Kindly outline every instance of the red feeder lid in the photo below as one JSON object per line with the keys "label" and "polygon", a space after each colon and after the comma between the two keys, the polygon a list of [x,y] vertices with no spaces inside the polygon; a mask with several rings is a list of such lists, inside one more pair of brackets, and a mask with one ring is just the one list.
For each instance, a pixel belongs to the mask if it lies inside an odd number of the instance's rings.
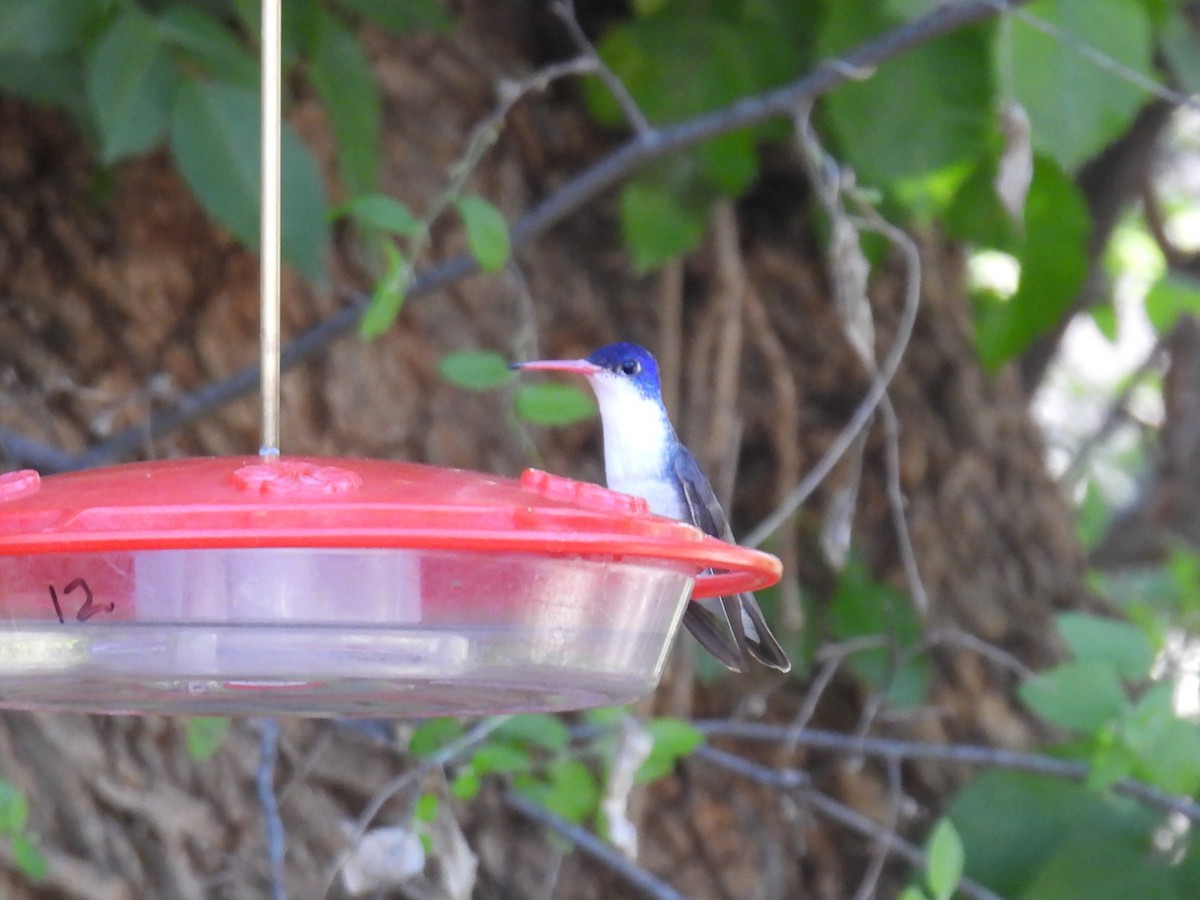
{"label": "red feeder lid", "polygon": [[0,556],[170,549],[211,549],[276,547],[433,549],[658,560],[718,571],[697,576],[693,599],[756,590],[779,581],[782,566],[775,556],[708,537],[692,526],[649,514],[644,500],[531,469],[517,481],[473,472],[399,462],[342,458],[286,457],[270,462],[250,456],[174,460],[122,465],[40,478],[30,469],[0,475]]}

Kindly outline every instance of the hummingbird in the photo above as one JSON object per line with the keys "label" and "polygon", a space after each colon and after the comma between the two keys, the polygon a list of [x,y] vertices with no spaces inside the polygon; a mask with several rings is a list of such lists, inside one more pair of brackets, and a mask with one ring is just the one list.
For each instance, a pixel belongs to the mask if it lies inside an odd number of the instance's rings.
{"label": "hummingbird", "polygon": [[[523,371],[538,370],[568,372],[586,377],[597,399],[602,422],[606,484],[610,489],[644,498],[653,513],[692,524],[707,534],[732,543],[733,537],[729,522],[707,477],[689,450],[679,441],[662,400],[659,368],[653,354],[637,344],[622,342],[604,346],[582,360],[543,360],[512,364],[510,368]],[[769,628],[752,593],[719,597],[720,616],[701,601],[689,602],[682,621],[695,638],[723,665],[735,672],[742,672],[748,655],[767,666],[787,673],[792,664]]]}

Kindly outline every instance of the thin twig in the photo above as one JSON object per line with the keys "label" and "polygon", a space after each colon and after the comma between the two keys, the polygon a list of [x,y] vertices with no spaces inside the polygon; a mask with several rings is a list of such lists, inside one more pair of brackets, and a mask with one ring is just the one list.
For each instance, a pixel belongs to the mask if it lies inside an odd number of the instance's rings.
{"label": "thin twig", "polygon": [[[512,249],[516,252],[604,192],[654,162],[710,138],[781,116],[791,116],[797,107],[907,51],[949,33],[1022,5],[1032,0],[963,0],[935,7],[929,13],[862,44],[839,58],[825,61],[800,78],[781,87],[741,99],[720,109],[635,137],[568,182],[514,224],[510,233]],[[46,462],[58,462],[43,471],[61,471],[97,466],[132,453],[145,440],[172,432],[259,388],[259,366],[251,364],[228,378],[183,396],[175,406],[121,432],[70,460],[53,459],[51,449],[42,454]],[[347,307],[315,326],[284,348],[282,366],[285,371],[313,357],[335,340],[353,331],[368,306],[367,298],[356,294]],[[478,271],[478,263],[466,252],[418,275],[405,293],[408,303]]]}
{"label": "thin twig", "polygon": [[[855,900],[872,900],[892,848],[890,842],[876,838],[869,863],[863,878],[855,894]],[[893,835],[897,833],[903,800],[901,786],[902,775],[899,761],[889,758],[886,763],[888,790],[888,819],[884,826],[884,834]]]}
{"label": "thin twig", "polygon": [[[854,188],[853,173],[843,172],[837,161],[825,151],[812,125],[809,106],[804,106],[796,114],[794,130],[810,180],[833,225],[828,254],[836,306],[842,319],[847,339],[871,374],[876,374],[875,327],[866,290],[870,267],[861,249],[859,229],[843,206],[843,194],[850,194],[865,212],[872,231],[880,231],[879,224],[884,221]],[[921,614],[929,610],[929,598],[921,576],[906,518],[906,505],[901,478],[900,447],[900,422],[889,396],[885,392],[880,403],[884,422],[887,490],[890,511],[912,603]],[[861,471],[866,431],[852,447],[856,449],[846,516],[851,519]]]}
{"label": "thin twig", "polygon": [[881,403],[881,409],[885,438],[886,476],[890,510],[906,581],[913,605],[918,612],[923,614],[929,611],[930,602],[926,588],[920,572],[906,516],[906,499],[903,491],[900,454],[900,422],[890,398],[886,394]]}
{"label": "thin twig", "polygon": [[602,59],[591,41],[587,36],[578,20],[573,0],[558,0],[550,5],[551,11],[561,19],[577,49],[584,57],[592,61],[594,74],[599,77],[608,89],[636,134],[645,135],[652,132],[652,127],[625,84]]}
{"label": "thin twig", "polygon": [[[749,281],[744,299],[744,310],[750,335],[757,345],[767,369],[774,396],[771,435],[775,456],[775,479],[774,496],[782,496],[802,475],[802,457],[796,436],[800,430],[800,417],[803,406],[792,370],[789,352],[774,327],[765,304],[754,284]],[[780,529],[773,551],[780,557],[784,575],[780,585],[781,624],[788,630],[798,633],[804,623],[804,611],[798,573],[800,568],[800,543],[797,538],[797,523],[793,518]]]}
{"label": "thin twig", "polygon": [[347,850],[341,854],[328,874],[323,889],[318,896],[324,899],[329,893],[338,875],[349,857],[350,851],[360,842],[373,821],[385,804],[394,796],[423,779],[431,773],[448,764],[473,747],[510,719],[510,715],[499,715],[483,719],[460,737],[446,744],[419,764],[388,782],[377,791],[359,816],[354,828],[347,837]]}
{"label": "thin twig", "polygon": [[32,467],[44,472],[64,471],[76,467],[76,457],[69,453],[39,442],[6,428],[0,428],[0,452],[13,467]]}
{"label": "thin twig", "polygon": [[[752,762],[736,755],[710,747],[702,746],[693,752],[692,756],[756,782],[786,793],[795,795],[797,802],[808,806],[837,823],[884,847],[889,852],[901,857],[913,866],[923,869],[928,868],[928,858],[918,847],[900,837],[891,829],[880,825],[865,815],[811,787],[806,775],[794,769],[775,770]],[[964,877],[960,879],[956,890],[969,900],[1002,900],[999,896],[980,884]]]}
{"label": "thin twig", "polygon": [[[760,742],[791,744],[845,754],[892,758],[902,761],[912,759],[1014,770],[1075,781],[1085,781],[1092,775],[1088,764],[1039,755],[976,745],[948,745],[892,739],[852,736],[830,731],[753,722],[709,719],[692,722],[695,727],[710,737],[723,737]],[[1132,778],[1123,778],[1112,784],[1113,791],[1165,812],[1176,813],[1195,824],[1200,824],[1200,805],[1188,797],[1170,794],[1158,788]]]}
{"label": "thin twig", "polygon": [[[805,697],[793,721],[788,727],[795,730],[797,734],[802,734],[814,715],[821,699],[841,666],[850,655],[869,649],[876,649],[887,644],[884,637],[877,635],[864,635],[842,642],[825,646],[818,652],[817,659],[823,664],[806,692]],[[787,746],[787,751],[791,752],[796,748],[794,743]]]}
{"label": "thin twig", "polygon": [[1001,13],[1005,13],[1050,37],[1076,52],[1101,69],[1159,98],[1179,106],[1200,110],[1200,98],[1171,88],[1137,70],[1130,67],[1053,23],[1023,10],[1016,10],[1001,0],[995,0],[994,4]]}
{"label": "thin twig", "polygon": [[259,802],[263,810],[267,837],[267,859],[270,867],[271,895],[274,900],[288,900],[284,878],[284,867],[286,836],[274,788],[274,776],[279,734],[278,720],[269,717],[260,722],[260,763],[256,777],[256,785]]}
{"label": "thin twig", "polygon": [[[925,853],[917,846],[884,829],[867,816],[819,791],[813,791],[805,796],[810,806],[827,818],[865,837],[884,843],[890,852],[900,857],[913,866],[922,870],[928,870],[929,860]],[[956,892],[969,900],[1004,900],[1000,896],[984,886],[966,877],[960,877]]]}
{"label": "thin twig", "polygon": [[921,641],[921,647],[925,650],[941,645],[956,645],[970,650],[1012,672],[1022,679],[1030,678],[1035,674],[1026,664],[1012,654],[976,636],[953,627],[943,627],[925,633]]}
{"label": "thin twig", "polygon": [[906,263],[906,299],[892,344],[869,389],[847,424],[834,440],[818,462],[776,509],[761,522],[740,542],[756,548],[781,526],[800,506],[832,470],[873,416],[900,365],[913,331],[919,306],[921,278],[921,261],[915,242],[900,229],[882,220],[864,221],[863,226],[882,234],[905,255]]}
{"label": "thin twig", "polygon": [[1127,415],[1127,406],[1134,391],[1141,386],[1145,379],[1158,369],[1165,355],[1170,332],[1159,336],[1151,350],[1137,367],[1126,379],[1125,385],[1109,405],[1099,427],[1080,443],[1058,481],[1065,492],[1070,493],[1074,488],[1092,454],[1112,433]]}
{"label": "thin twig", "polygon": [[565,819],[548,809],[531,801],[514,791],[509,791],[505,798],[506,805],[515,812],[550,829],[560,836],[574,843],[580,851],[609,868],[645,896],[657,900],[683,900],[683,895],[668,884],[623,856],[614,848],[584,828]]}

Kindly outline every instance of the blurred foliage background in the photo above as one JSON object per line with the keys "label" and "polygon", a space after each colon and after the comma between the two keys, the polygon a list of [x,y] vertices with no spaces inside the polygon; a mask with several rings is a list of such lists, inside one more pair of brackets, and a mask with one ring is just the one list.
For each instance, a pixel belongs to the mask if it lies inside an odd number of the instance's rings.
{"label": "blurred foliage background", "polygon": [[[601,481],[596,407],[575,384],[515,382],[505,362],[537,355],[578,356],[611,339],[638,340],[658,354],[675,423],[728,499],[738,533],[782,556],[788,577],[760,597],[798,664],[791,675],[726,676],[681,639],[660,692],[633,709],[430,722],[242,722],[7,713],[0,719],[0,889],[7,897],[534,896],[1181,898],[1200,896],[1200,655],[1196,637],[1200,600],[1200,5],[1188,0],[691,0],[486,3],[469,0],[287,0],[285,22],[284,224],[285,332],[302,352],[284,380],[284,451],[397,457],[513,474],[527,464]],[[4,0],[0,15],[0,445],[10,466],[51,470],[137,457],[246,452],[256,446],[257,409],[236,375],[257,357],[258,5],[252,0]],[[882,374],[888,396],[818,482],[796,495]],[[836,76],[816,93],[784,94],[812,72]],[[271,808],[255,785],[277,795],[283,841],[270,837]],[[878,39],[877,65],[836,60]]]}

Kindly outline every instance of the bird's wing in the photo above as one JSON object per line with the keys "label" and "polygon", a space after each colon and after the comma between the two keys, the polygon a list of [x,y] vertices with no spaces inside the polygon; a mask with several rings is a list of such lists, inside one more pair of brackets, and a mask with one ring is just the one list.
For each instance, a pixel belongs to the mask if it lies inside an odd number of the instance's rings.
{"label": "bird's wing", "polygon": [[[707,534],[732,542],[732,533],[729,523],[710,483],[692,454],[681,445],[673,460],[673,474],[687,505],[690,521]],[[739,596],[732,595],[719,598],[726,621],[732,632],[740,655],[744,655],[747,644],[741,610],[742,605]]]}
{"label": "bird's wing", "polygon": [[732,542],[732,532],[727,518],[707,478],[692,454],[684,447],[680,446],[673,459],[673,474],[686,502],[692,523],[709,535]]}
{"label": "bird's wing", "polygon": [[[739,650],[743,656],[746,652],[762,663],[783,672],[789,671],[791,667],[788,657],[769,628],[753,595],[743,594],[719,598]],[[708,534],[733,543],[732,531],[727,518],[709,482],[692,454],[681,446],[674,456],[673,473],[684,497],[692,523]]]}
{"label": "bird's wing", "polygon": [[728,614],[718,616],[703,604],[707,601],[689,601],[683,619],[683,624],[700,645],[712,655],[723,666],[733,672],[740,673],[744,671],[745,657],[741,649],[731,641],[727,624]]}

